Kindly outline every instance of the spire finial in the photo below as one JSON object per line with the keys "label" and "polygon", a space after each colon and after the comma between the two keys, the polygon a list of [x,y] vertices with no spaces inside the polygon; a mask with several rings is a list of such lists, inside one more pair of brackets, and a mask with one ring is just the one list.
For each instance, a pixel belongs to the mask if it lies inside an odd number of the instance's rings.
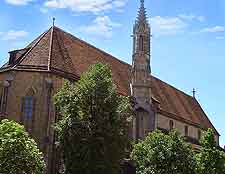
{"label": "spire finial", "polygon": [[144,6],[144,0],[140,0],[141,6]]}
{"label": "spire finial", "polygon": [[196,91],[194,87],[192,92],[193,94],[193,98],[197,97],[196,96]]}
{"label": "spire finial", "polygon": [[138,21],[142,21],[143,23],[143,21],[147,23],[147,19],[146,10],[144,4],[144,0],[140,0],[140,6],[138,14]]}
{"label": "spire finial", "polygon": [[55,26],[55,22],[56,18],[54,16],[52,20],[53,20],[53,28]]}

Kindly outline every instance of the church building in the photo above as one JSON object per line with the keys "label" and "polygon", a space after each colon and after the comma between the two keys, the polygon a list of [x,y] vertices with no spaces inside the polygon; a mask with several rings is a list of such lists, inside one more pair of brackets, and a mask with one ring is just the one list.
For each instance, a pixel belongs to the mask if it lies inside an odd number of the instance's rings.
{"label": "church building", "polygon": [[133,97],[136,116],[133,121],[132,136],[135,139],[143,139],[147,133],[157,129],[167,132],[175,128],[192,144],[193,148],[199,149],[199,141],[204,131],[211,127],[214,131],[216,140],[219,145],[219,134],[194,96],[189,95],[172,86],[156,77],[151,74],[151,28],[146,14],[146,10],[144,6],[144,0],[141,0],[137,18],[133,28],[133,48],[132,65],[128,64],[92,45],[53,25],[53,26],[31,42],[29,45],[21,49],[10,51],[8,62],[0,68],[0,119],[6,118],[15,120],[24,125],[26,129],[37,142],[39,147],[44,154],[47,165],[48,174],[56,174],[55,162],[58,157],[56,156],[55,135],[52,125],[59,119],[53,103],[53,97],[62,86],[65,80],[77,81],[83,72],[87,71],[90,65],[101,62],[109,65],[112,71],[113,80],[117,88],[118,93],[125,96],[129,96]]}

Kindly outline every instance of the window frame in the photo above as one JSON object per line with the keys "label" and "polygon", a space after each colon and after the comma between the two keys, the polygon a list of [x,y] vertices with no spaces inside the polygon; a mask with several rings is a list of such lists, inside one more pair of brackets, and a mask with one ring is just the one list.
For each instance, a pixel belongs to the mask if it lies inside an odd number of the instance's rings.
{"label": "window frame", "polygon": [[[22,98],[21,113],[21,122],[25,127],[26,130],[31,133],[33,130],[34,126],[35,112],[35,108],[36,100],[34,96],[32,95],[27,95],[23,97]],[[31,97],[32,99],[32,104],[31,102],[32,106],[29,109],[31,108],[32,110],[32,115],[28,117],[27,116],[25,112],[27,111],[25,111],[26,109],[25,110],[26,105],[25,107],[26,103],[26,98],[28,98]]]}

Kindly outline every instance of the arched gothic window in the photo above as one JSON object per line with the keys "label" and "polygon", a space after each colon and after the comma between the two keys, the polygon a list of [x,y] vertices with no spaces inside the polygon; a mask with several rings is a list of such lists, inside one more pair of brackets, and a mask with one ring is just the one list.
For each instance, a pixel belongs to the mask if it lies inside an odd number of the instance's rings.
{"label": "arched gothic window", "polygon": [[0,112],[1,114],[5,114],[6,112],[7,105],[8,95],[8,89],[10,85],[8,81],[4,81],[2,85],[1,84],[0,93]]}
{"label": "arched gothic window", "polygon": [[33,89],[31,88],[26,95],[22,99],[22,118],[21,118],[24,125],[27,131],[31,133],[33,129],[34,118],[34,114],[35,100],[34,95],[35,93]]}

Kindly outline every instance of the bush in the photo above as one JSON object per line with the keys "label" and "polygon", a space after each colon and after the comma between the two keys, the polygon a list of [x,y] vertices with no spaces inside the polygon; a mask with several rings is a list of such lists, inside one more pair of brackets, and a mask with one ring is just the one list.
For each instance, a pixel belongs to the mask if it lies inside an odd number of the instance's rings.
{"label": "bush", "polygon": [[25,132],[24,127],[13,121],[3,120],[0,125],[0,174],[43,174],[44,172],[44,163],[42,155],[42,153],[38,150],[37,145],[33,139],[29,137],[29,136],[27,132]]}
{"label": "bush", "polygon": [[137,173],[140,174],[194,174],[195,172],[196,164],[194,159],[194,155],[191,148],[176,131],[172,131],[169,135],[167,135],[159,131],[156,131],[151,133],[142,141],[135,145],[131,155],[133,160],[137,163]]}

